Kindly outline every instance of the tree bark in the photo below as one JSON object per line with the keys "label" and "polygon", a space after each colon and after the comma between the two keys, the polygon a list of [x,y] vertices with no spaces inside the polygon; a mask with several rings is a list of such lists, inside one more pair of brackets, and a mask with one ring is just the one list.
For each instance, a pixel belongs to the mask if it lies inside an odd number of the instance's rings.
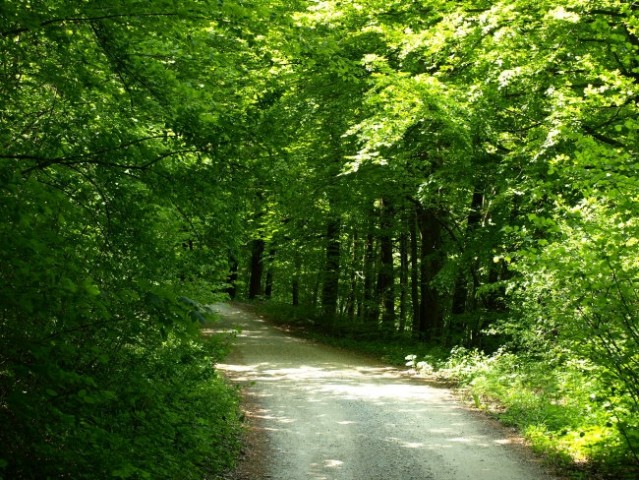
{"label": "tree bark", "polygon": [[382,328],[389,332],[394,330],[395,314],[394,270],[393,259],[392,220],[393,211],[388,199],[380,199],[380,245],[381,255],[378,279],[377,291],[383,307],[382,314]]}
{"label": "tree bark", "polygon": [[346,315],[351,323],[355,321],[355,308],[357,301],[357,292],[358,288],[357,275],[357,271],[359,260],[360,241],[356,230],[353,234],[352,245],[352,263],[350,267],[350,274],[349,283],[350,283],[348,296],[346,304]]}
{"label": "tree bark", "polygon": [[254,299],[263,294],[262,286],[263,264],[263,256],[265,248],[265,243],[263,239],[256,239],[252,241],[251,269],[250,272],[249,288],[248,299]]}
{"label": "tree bark", "polygon": [[329,319],[333,319],[337,312],[337,306],[339,286],[340,262],[340,220],[332,218],[328,220],[327,227],[326,261],[323,276],[322,301],[323,314]]}
{"label": "tree bark", "polygon": [[232,301],[237,297],[237,287],[238,271],[239,267],[237,259],[234,255],[229,255],[229,274],[227,278],[227,282],[228,286],[227,289],[227,293]]}
{"label": "tree bark", "polygon": [[373,233],[369,232],[367,236],[366,241],[364,264],[364,287],[363,310],[363,321],[367,323],[376,323],[379,316],[379,311],[377,299],[375,299],[374,284],[374,279],[376,271],[375,258],[375,239]]}
{"label": "tree bark", "polygon": [[406,327],[407,311],[408,274],[409,276],[408,267],[408,234],[403,230],[399,237],[400,261],[400,305],[398,331],[400,334],[404,332]]}
{"label": "tree bark", "polygon": [[409,221],[410,253],[410,258],[411,296],[411,300],[413,315],[412,331],[414,336],[419,337],[421,321],[421,316],[419,290],[419,286],[420,260],[418,256],[419,244],[417,225],[417,210],[413,207]]}
{"label": "tree bark", "polygon": [[419,206],[418,220],[421,237],[421,257],[420,272],[421,276],[420,287],[421,293],[420,320],[418,333],[420,338],[430,340],[438,336],[441,332],[443,318],[439,296],[431,282],[441,268],[441,261],[439,257],[439,249],[441,242],[441,227],[437,219],[434,209],[427,209]]}
{"label": "tree bark", "polygon": [[301,259],[298,252],[295,252],[294,263],[294,273],[292,279],[292,306],[299,306],[300,300],[299,296],[300,292],[300,287],[301,263]]}
{"label": "tree bark", "polygon": [[269,300],[272,296],[274,276],[274,264],[276,252],[275,248],[270,248],[268,256],[268,267],[266,276],[264,296]]}

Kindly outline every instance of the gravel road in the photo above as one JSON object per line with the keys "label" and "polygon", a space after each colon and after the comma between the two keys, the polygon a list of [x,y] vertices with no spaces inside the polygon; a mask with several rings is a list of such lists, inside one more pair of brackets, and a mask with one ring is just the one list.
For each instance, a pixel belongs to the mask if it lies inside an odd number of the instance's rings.
{"label": "gravel road", "polygon": [[223,318],[222,329],[241,329],[234,352],[219,368],[244,386],[261,433],[259,442],[267,444],[258,449],[262,458],[253,459],[263,465],[251,480],[268,479],[289,480],[542,480],[555,478],[544,471],[522,448],[513,444],[505,430],[458,404],[448,390],[430,386],[418,379],[411,379],[403,372],[358,355],[293,337],[269,325],[257,316],[235,305],[217,305],[216,309]]}

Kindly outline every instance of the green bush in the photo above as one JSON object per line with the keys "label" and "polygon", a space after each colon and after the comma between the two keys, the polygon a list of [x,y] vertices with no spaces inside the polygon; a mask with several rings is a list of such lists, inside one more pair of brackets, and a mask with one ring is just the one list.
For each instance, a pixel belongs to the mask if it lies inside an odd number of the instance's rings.
{"label": "green bush", "polygon": [[602,470],[620,471],[619,465],[625,465],[632,469],[633,454],[618,424],[619,418],[614,411],[613,404],[606,394],[606,384],[602,380],[601,368],[588,361],[571,357],[567,352],[556,350],[543,355],[517,354],[502,349],[491,355],[458,347],[453,350],[445,366],[438,372],[439,376],[457,381],[466,397],[478,407],[493,412],[504,422],[518,428],[532,443],[533,447],[566,466],[585,465]]}
{"label": "green bush", "polygon": [[[198,340],[171,334],[154,345],[126,345],[115,355],[85,372],[59,367],[62,358],[49,357],[47,363],[59,365],[31,364],[28,375],[33,377],[30,390],[9,391],[2,415],[3,430],[0,436],[3,454],[3,476],[7,478],[30,479],[70,477],[75,478],[211,478],[233,463],[237,452],[239,427],[238,400],[235,393],[214,370],[213,363],[220,358],[221,347],[214,339]],[[18,384],[26,384],[17,368],[14,377]]]}
{"label": "green bush", "polygon": [[[222,343],[199,338],[199,322],[204,312],[185,294],[212,301],[206,282],[179,278],[185,270],[202,277],[189,266],[197,260],[180,246],[182,222],[139,182],[119,180],[119,193],[111,200],[108,218],[98,218],[98,205],[79,205],[76,198],[49,188],[32,178],[13,176],[0,163],[0,175],[9,180],[0,191],[0,285],[0,476],[7,479],[88,478],[209,478],[232,463],[237,446],[238,412],[234,391],[223,383],[213,368],[224,352]],[[76,193],[97,203],[90,184],[76,186]],[[102,172],[100,179],[107,184],[112,180],[107,172]],[[201,256],[211,253],[200,247]],[[75,180],[59,176],[70,184]]]}

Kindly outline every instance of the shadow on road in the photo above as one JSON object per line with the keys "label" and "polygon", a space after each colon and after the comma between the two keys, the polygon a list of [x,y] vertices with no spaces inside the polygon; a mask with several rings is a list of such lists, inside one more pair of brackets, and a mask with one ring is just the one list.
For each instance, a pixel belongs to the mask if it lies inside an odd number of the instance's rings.
{"label": "shadow on road", "polygon": [[223,319],[214,331],[237,331],[237,347],[225,362],[216,367],[242,386],[257,406],[254,414],[267,432],[273,453],[271,473],[273,479],[330,479],[394,480],[420,479],[454,480],[461,479],[486,480],[538,480],[551,478],[510,448],[511,438],[457,405],[448,390],[430,386],[395,368],[372,362],[365,357],[286,335],[255,315],[227,305],[216,306]]}

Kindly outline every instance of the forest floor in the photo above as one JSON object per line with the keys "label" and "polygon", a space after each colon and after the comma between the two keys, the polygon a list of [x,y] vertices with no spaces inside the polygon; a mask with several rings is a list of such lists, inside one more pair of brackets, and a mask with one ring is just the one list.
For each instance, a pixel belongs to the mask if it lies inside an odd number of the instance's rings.
{"label": "forest floor", "polygon": [[236,480],[276,479],[281,480],[359,480],[533,480],[556,479],[510,430],[481,414],[469,410],[459,403],[448,389],[435,387],[396,368],[381,364],[363,356],[291,336],[267,323],[263,318],[237,305],[217,305],[216,309],[223,319],[220,330],[239,330],[234,351],[219,368],[242,387],[245,413],[247,417],[247,435],[240,466],[229,478]]}

